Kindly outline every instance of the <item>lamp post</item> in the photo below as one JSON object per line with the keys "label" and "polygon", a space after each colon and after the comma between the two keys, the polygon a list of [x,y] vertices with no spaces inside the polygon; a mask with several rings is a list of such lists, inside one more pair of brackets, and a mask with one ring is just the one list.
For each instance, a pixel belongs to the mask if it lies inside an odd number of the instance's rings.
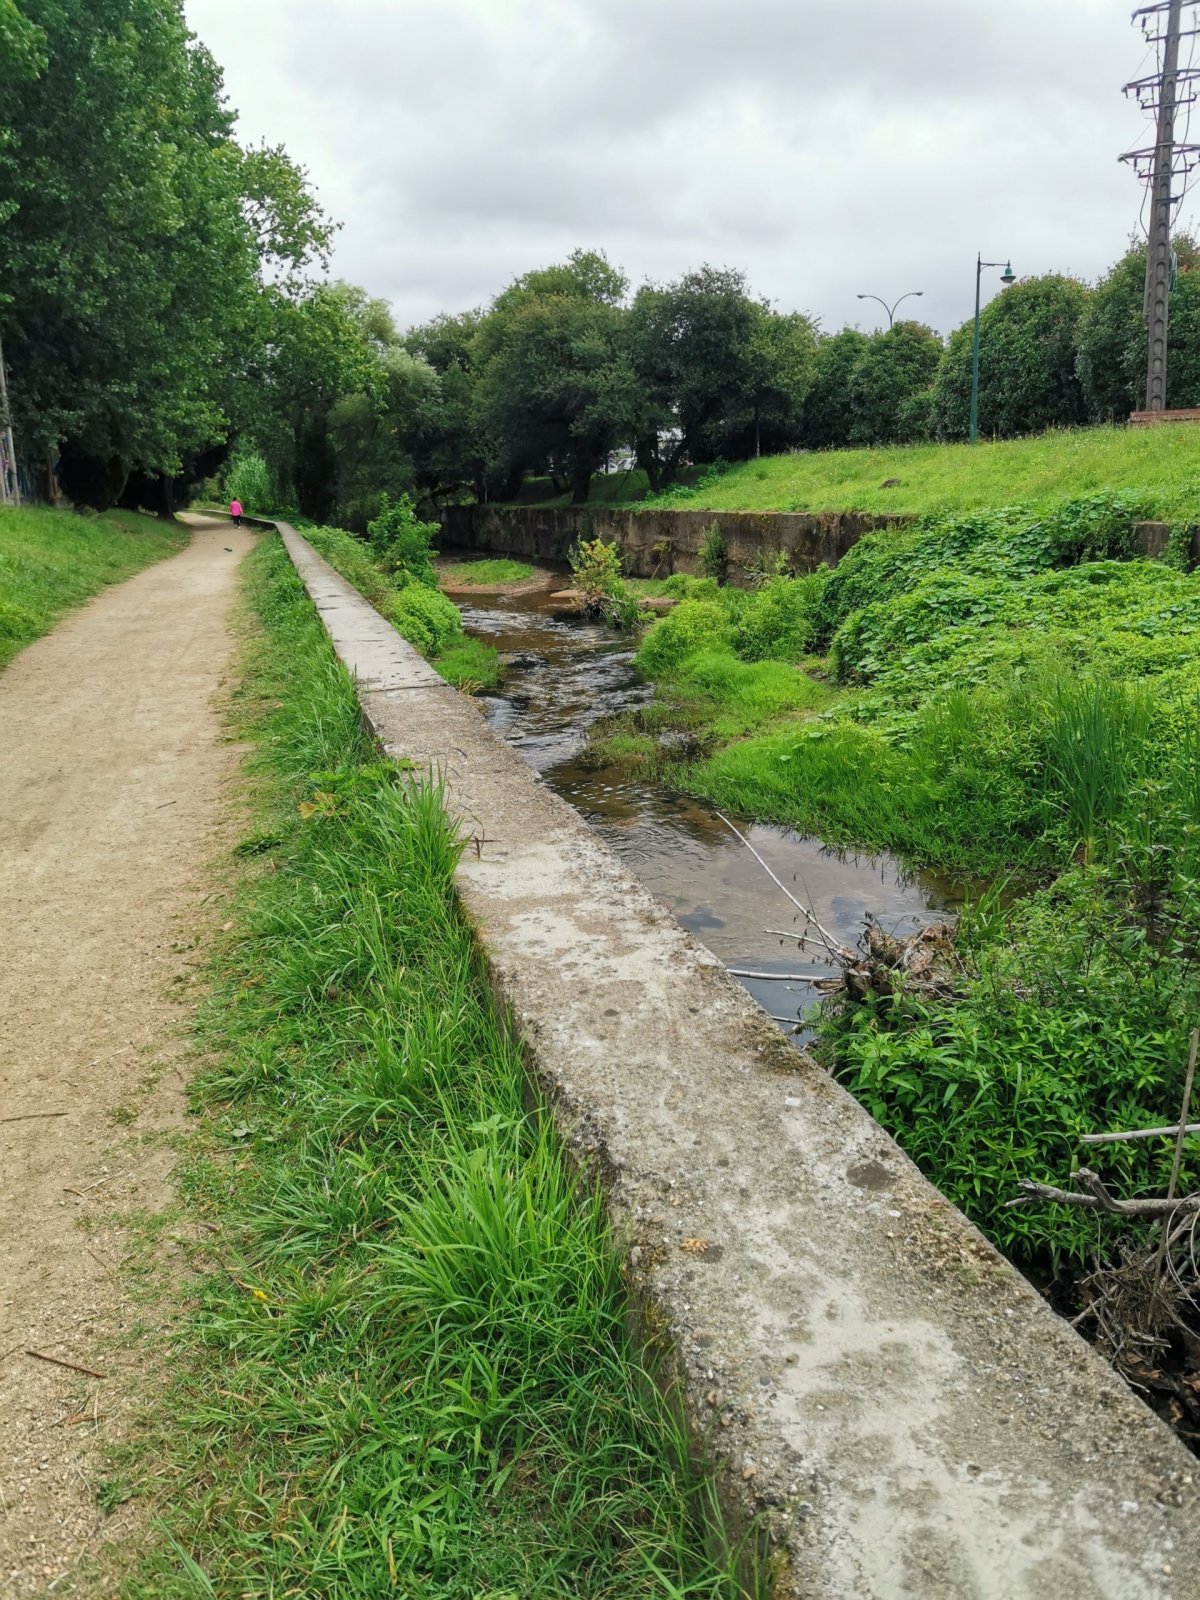
{"label": "lamp post", "polygon": [[912,297],[919,297],[923,296],[923,291],[911,291],[901,296],[895,303],[890,306],[880,297],[868,294],[858,294],[857,298],[861,300],[867,299],[875,301],[883,306],[888,315],[890,329],[894,324],[894,314],[899,305],[906,299]]}
{"label": "lamp post", "polygon": [[977,256],[977,270],[972,359],[972,376],[969,435],[971,444],[978,443],[978,406],[979,390],[981,270],[1004,266],[1000,281],[1006,286],[1016,281],[1010,262],[984,262]]}

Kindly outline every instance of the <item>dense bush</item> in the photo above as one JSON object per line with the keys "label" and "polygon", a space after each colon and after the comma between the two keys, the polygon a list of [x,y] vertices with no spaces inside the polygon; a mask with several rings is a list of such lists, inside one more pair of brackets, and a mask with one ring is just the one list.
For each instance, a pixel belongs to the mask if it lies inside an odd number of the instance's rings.
{"label": "dense bush", "polygon": [[224,497],[230,501],[238,500],[247,512],[253,514],[268,513],[273,507],[273,491],[270,473],[266,461],[257,452],[243,452],[235,455],[231,460],[225,474]]}
{"label": "dense bush", "polygon": [[737,655],[748,662],[769,659],[796,662],[812,648],[816,635],[815,611],[828,569],[822,568],[819,574],[800,579],[775,578],[767,581],[747,598],[736,617],[733,646]]}
{"label": "dense bush", "polygon": [[703,650],[710,651],[729,647],[732,640],[732,630],[726,611],[719,602],[708,600],[684,600],[663,618],[652,626],[643,640],[636,657],[638,668],[651,677],[663,676],[679,666],[687,657]]}
{"label": "dense bush", "polygon": [[[980,313],[979,427],[985,437],[1007,437],[1082,423],[1086,414],[1084,395],[1077,373],[1077,335],[1090,293],[1077,279],[1049,274],[1020,281],[994,298]],[[934,401],[937,431],[945,438],[967,438],[972,376],[973,319],[953,333],[937,374]]]}
{"label": "dense bush", "polygon": [[432,588],[436,588],[436,578],[432,567],[431,548],[440,531],[437,524],[422,521],[417,518],[411,499],[406,495],[394,501],[385,497],[379,515],[368,525],[368,538],[372,551],[384,570],[393,574],[404,574],[406,578]]}
{"label": "dense bush", "polygon": [[943,345],[939,334],[917,322],[902,322],[869,340],[851,370],[849,381],[850,425],[848,442],[852,444],[874,444],[901,441],[911,427],[913,397],[930,387],[942,358]]}
{"label": "dense bush", "polygon": [[460,613],[452,601],[435,589],[414,582],[395,593],[386,607],[386,613],[405,639],[429,658],[438,657],[456,642],[461,642],[463,633]]}

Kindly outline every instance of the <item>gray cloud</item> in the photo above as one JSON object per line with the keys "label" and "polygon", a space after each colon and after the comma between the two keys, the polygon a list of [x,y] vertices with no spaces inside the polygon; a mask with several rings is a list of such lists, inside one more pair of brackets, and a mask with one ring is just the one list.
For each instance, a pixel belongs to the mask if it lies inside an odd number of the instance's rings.
{"label": "gray cloud", "polygon": [[343,223],[333,269],[393,301],[401,324],[485,301],[515,275],[582,246],[603,248],[635,281],[669,278],[705,260],[744,267],[756,292],[819,316],[826,327],[874,319],[854,295],[925,289],[919,312],[944,331],[964,320],[972,304],[975,251],[1012,258],[1018,272],[1062,270],[1095,277],[1119,254],[1136,220],[1141,192],[1115,156],[1141,139],[1142,119],[1118,94],[1143,63],[1143,44],[1113,0],[1009,0],[994,6],[975,0],[863,0],[855,6],[812,0],[335,0],[186,0],[191,25],[223,64],[244,137],[280,140],[309,168],[327,206]]}

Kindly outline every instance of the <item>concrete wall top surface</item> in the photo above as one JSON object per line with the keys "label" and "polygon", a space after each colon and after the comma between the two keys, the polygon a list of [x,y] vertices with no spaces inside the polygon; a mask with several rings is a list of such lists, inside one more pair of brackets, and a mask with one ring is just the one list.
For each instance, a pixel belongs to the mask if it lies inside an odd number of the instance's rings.
{"label": "concrete wall top surface", "polygon": [[279,529],[358,691],[366,720],[388,753],[440,775],[449,811],[467,837],[457,883],[497,987],[525,1041],[531,1070],[573,1157],[601,1173],[617,1238],[629,1240],[626,1280],[644,1326],[666,1335],[691,1422],[722,1465],[725,1499],[740,1518],[762,1517],[785,1561],[775,1595],[807,1600],[1200,1600],[1200,1534],[1193,1457],[921,1174],[865,1111],[811,1061],[794,1051],[711,953],[623,868],[571,807],[547,790],[517,756],[291,528]]}

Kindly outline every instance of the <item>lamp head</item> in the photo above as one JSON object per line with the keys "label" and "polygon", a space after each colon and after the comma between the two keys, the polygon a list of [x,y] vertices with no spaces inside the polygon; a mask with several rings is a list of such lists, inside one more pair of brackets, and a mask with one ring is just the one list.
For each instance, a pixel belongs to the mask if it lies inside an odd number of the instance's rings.
{"label": "lamp head", "polygon": [[1017,280],[1011,266],[1011,261],[1005,264],[1005,269],[1001,276],[1000,281],[1007,286]]}

